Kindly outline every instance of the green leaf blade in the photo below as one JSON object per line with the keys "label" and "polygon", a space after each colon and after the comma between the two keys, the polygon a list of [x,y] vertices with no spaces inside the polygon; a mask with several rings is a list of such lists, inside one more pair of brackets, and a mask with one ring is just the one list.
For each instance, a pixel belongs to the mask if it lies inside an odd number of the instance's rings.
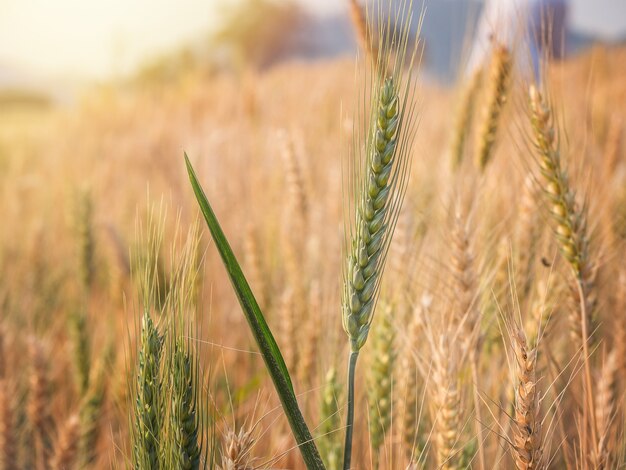
{"label": "green leaf blade", "polygon": [[184,154],[185,162],[192,187],[199,205],[228,274],[232,285],[264,360],[282,404],[290,425],[308,469],[324,470],[324,466],[298,405],[289,373],[279,348],[244,275],[199,182],[187,155]]}

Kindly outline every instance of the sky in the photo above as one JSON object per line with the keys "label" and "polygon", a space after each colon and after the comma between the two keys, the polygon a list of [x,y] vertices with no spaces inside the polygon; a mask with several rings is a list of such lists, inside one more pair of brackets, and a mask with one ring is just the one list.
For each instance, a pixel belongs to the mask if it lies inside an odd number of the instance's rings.
{"label": "sky", "polygon": [[[129,72],[135,66],[150,57],[200,36],[207,31],[215,20],[215,0],[0,0],[0,67],[20,67],[38,74],[60,77],[79,77],[85,79],[104,79]],[[572,23],[576,28],[588,32],[599,32],[609,38],[626,34],[626,0],[573,0]],[[345,0],[298,0],[322,15],[345,7]]]}

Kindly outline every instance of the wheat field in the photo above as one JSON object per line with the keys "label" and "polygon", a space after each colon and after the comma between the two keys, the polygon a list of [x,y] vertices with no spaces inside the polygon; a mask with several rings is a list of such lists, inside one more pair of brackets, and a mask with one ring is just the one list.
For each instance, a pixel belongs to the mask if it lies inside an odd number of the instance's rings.
{"label": "wheat field", "polygon": [[[325,465],[317,468],[342,469],[347,408],[346,367],[351,345],[342,326],[347,294],[363,296],[364,284],[345,263],[346,212],[345,158],[354,146],[358,80],[353,59],[289,64],[240,74],[213,74],[193,69],[168,82],[93,87],[70,107],[4,105],[0,111],[0,469],[151,468],[293,469],[307,468],[195,198],[182,157],[186,152],[283,355],[299,406]],[[386,266],[377,283],[375,314],[359,324],[370,336],[360,347],[356,376],[351,468],[614,469],[626,467],[624,395],[626,388],[626,88],[626,50],[599,46],[567,61],[549,64],[544,82],[535,86],[495,51],[478,82],[460,79],[452,88],[417,79],[415,138],[406,140],[406,192],[386,233]],[[386,142],[394,139],[393,96],[384,93]]]}

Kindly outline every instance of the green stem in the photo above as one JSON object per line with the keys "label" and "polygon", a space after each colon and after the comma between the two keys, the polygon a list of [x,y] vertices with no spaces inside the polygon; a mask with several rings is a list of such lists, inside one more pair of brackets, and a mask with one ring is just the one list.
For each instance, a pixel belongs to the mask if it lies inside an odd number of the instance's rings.
{"label": "green stem", "polygon": [[352,443],[354,416],[354,384],[356,365],[358,357],[358,351],[351,351],[349,358],[348,369],[348,385],[347,422],[345,438],[343,470],[349,470],[351,465]]}

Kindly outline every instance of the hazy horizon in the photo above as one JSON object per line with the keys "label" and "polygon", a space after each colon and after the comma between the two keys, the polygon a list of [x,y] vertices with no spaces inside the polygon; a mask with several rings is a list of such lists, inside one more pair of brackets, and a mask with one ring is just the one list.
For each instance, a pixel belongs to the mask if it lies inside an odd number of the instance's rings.
{"label": "hazy horizon", "polygon": [[[0,69],[4,66],[22,68],[32,73],[61,78],[87,80],[103,80],[131,72],[151,57],[175,48],[207,32],[214,23],[217,0],[185,0],[177,3],[175,8],[166,0],[136,0],[132,2],[117,0],[96,3],[77,0],[60,0],[53,2],[34,0],[27,2],[16,0],[0,0]],[[585,0],[573,0],[572,4],[571,25],[576,30],[600,35],[609,40],[626,35],[626,3],[613,0],[600,0],[592,3]],[[345,7],[345,3],[334,0],[299,0],[318,14],[336,13]]]}

